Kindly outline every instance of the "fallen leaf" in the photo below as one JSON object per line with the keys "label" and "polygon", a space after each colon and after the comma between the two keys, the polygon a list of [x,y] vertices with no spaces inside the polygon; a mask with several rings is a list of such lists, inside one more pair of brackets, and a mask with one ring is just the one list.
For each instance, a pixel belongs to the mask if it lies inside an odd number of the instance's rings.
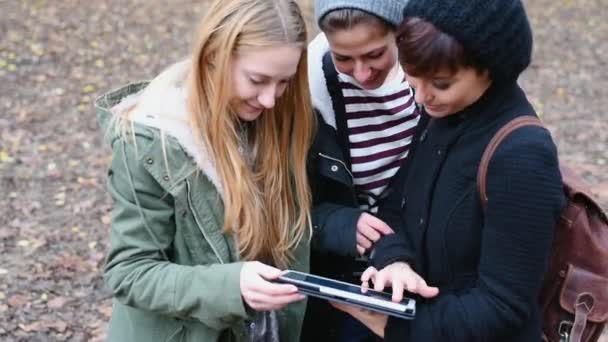
{"label": "fallen leaf", "polygon": [[18,327],[22,330],[26,332],[29,332],[38,331],[41,329],[41,325],[40,322],[32,322],[34,323],[26,324],[18,324]]}
{"label": "fallen leaf", "polygon": [[10,163],[14,161],[14,159],[7,153],[9,152],[4,151],[0,151],[0,162],[6,163]]}
{"label": "fallen leaf", "polygon": [[19,240],[17,243],[18,246],[21,247],[29,247],[30,245],[30,241],[26,240]]}
{"label": "fallen leaf", "polygon": [[14,308],[20,308],[24,307],[28,303],[28,299],[25,296],[21,295],[14,295],[10,297],[9,297],[7,301],[8,305]]}
{"label": "fallen leaf", "polygon": [[70,299],[65,297],[59,296],[60,297],[56,297],[47,302],[47,307],[51,308],[52,309],[56,309],[60,308],[64,306],[72,300]]}
{"label": "fallen leaf", "polygon": [[40,56],[44,55],[45,52],[43,47],[40,44],[34,43],[30,45],[31,52],[38,56]]}
{"label": "fallen leaf", "polygon": [[98,307],[98,311],[104,315],[105,317],[110,318],[112,313],[112,307],[109,305],[102,305],[99,309]]}
{"label": "fallen leaf", "polygon": [[62,333],[66,331],[68,326],[67,323],[66,323],[62,321],[58,321],[45,325],[49,328],[57,332]]}
{"label": "fallen leaf", "polygon": [[93,85],[89,85],[91,84],[84,86],[82,90],[85,93],[90,93],[95,91],[96,89],[97,88]]}
{"label": "fallen leaf", "polygon": [[109,225],[111,223],[111,219],[109,215],[106,214],[101,217],[101,222],[105,225]]}

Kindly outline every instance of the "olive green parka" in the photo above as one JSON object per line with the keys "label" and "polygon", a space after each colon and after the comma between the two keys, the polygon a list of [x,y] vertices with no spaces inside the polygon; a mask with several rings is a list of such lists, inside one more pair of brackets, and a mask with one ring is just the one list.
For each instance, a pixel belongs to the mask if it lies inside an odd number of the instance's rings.
{"label": "olive green parka", "polygon": [[[244,303],[240,290],[240,274],[243,263],[239,257],[233,236],[223,233],[222,190],[217,172],[205,147],[196,143],[187,121],[184,84],[188,69],[188,62],[181,62],[168,69],[151,82],[131,84],[100,97],[96,102],[97,113],[106,139],[112,148],[112,161],[108,173],[108,188],[114,203],[110,236],[110,250],[104,272],[105,280],[114,295],[113,309],[108,336],[108,341],[195,341],[200,342],[223,341],[247,341],[245,322],[254,314]],[[278,313],[281,341],[298,341],[305,307],[304,301],[289,305]],[[309,242],[304,238],[294,253],[294,261],[288,268],[307,272],[309,263]],[[115,119],[122,111],[131,111],[127,125],[117,125]]]}

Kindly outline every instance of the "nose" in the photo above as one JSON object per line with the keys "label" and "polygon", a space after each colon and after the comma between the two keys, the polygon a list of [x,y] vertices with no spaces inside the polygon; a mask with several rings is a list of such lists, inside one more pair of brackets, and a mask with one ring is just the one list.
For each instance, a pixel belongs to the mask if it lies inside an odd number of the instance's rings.
{"label": "nose", "polygon": [[419,104],[425,104],[426,101],[430,98],[430,94],[426,91],[425,87],[419,86],[415,88],[415,102]]}
{"label": "nose", "polygon": [[258,100],[258,101],[264,108],[268,109],[272,109],[274,106],[276,102],[277,94],[277,90],[275,85],[270,85],[266,87],[259,93]]}
{"label": "nose", "polygon": [[364,83],[368,81],[372,73],[372,72],[371,68],[364,63],[359,61],[355,62],[355,66],[353,74],[354,78],[360,83]]}

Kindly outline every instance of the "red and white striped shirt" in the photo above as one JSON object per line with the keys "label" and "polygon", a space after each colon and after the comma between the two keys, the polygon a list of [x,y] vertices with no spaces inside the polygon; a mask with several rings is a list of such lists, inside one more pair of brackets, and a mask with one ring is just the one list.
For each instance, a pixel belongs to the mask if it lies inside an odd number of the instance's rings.
{"label": "red and white striped shirt", "polygon": [[[355,79],[347,75],[339,73],[338,75],[343,94],[346,112],[353,180],[361,209],[376,213],[379,199],[387,195],[387,190],[403,159],[407,157],[415,128],[418,122],[419,114],[409,85],[401,68],[397,65],[398,71],[380,87],[372,90],[366,90],[360,87]],[[324,34],[320,33],[308,46],[308,54],[310,89],[314,107],[319,110],[326,123],[335,129],[337,126],[331,98],[326,85],[326,81],[322,68],[322,58],[329,50],[329,44]]]}
{"label": "red and white striped shirt", "polygon": [[386,195],[385,191],[400,167],[401,163],[407,156],[419,115],[409,84],[405,79],[403,71],[399,68],[398,74],[379,88],[371,90],[362,89],[353,78],[343,74],[339,74],[340,86],[342,90],[345,103],[352,169],[356,191],[361,208],[376,213],[378,201]]}

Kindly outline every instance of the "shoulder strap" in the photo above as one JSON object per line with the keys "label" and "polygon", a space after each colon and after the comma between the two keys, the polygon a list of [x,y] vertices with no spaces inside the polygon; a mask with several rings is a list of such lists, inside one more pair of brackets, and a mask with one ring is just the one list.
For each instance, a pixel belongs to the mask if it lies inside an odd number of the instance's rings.
{"label": "shoulder strap", "polygon": [[346,109],[342,90],[339,84],[338,73],[335,67],[329,51],[323,56],[323,61],[322,65],[328,91],[331,99],[336,121],[336,128],[339,144],[342,150],[345,161],[349,169],[351,168],[350,151],[350,145],[348,137],[348,130],[346,118]]}
{"label": "shoulder strap", "polygon": [[486,180],[489,163],[493,155],[500,144],[509,134],[518,129],[525,126],[535,126],[544,127],[541,121],[535,116],[521,116],[513,119],[499,130],[497,132],[491,140],[485,150],[482,157],[478,171],[477,178],[477,184],[482,206],[484,210],[487,206],[488,198],[486,191]]}

